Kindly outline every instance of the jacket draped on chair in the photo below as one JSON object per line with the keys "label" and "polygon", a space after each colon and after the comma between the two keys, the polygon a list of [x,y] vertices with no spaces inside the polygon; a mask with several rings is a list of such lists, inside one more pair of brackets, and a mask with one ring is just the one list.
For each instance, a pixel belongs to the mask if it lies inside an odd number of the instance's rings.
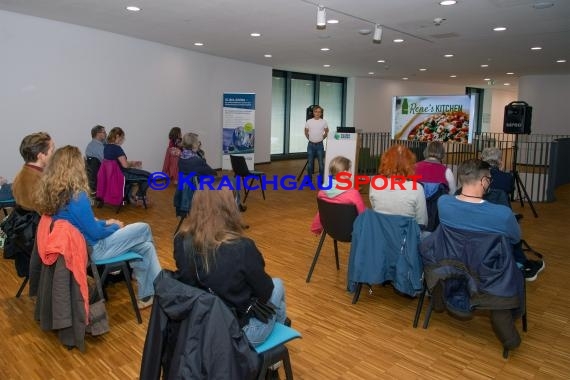
{"label": "jacket draped on chair", "polygon": [[125,177],[120,167],[120,164],[115,160],[103,160],[99,169],[97,176],[97,197],[105,203],[118,206],[121,205],[124,199]]}
{"label": "jacket draped on chair", "polygon": [[155,280],[155,297],[145,342],[141,367],[140,378],[145,380],[159,379],[162,370],[162,379],[255,379],[259,369],[259,359],[255,351],[251,348],[234,315],[224,303],[217,296],[178,281],[170,271],[162,270]]}
{"label": "jacket draped on chair", "polygon": [[415,296],[423,290],[422,277],[422,266],[418,249],[420,233],[419,227],[414,218],[396,215],[382,214],[369,209],[355,219],[353,230],[348,272],[348,290],[353,292],[355,283],[381,284],[391,280],[394,288],[406,295]]}

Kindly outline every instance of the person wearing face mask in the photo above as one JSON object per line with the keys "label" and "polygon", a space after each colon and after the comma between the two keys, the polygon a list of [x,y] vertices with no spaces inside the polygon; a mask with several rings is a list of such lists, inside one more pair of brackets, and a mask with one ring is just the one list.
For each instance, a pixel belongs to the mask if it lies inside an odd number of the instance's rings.
{"label": "person wearing face mask", "polygon": [[438,201],[438,211],[441,224],[454,228],[472,231],[498,233],[504,235],[513,246],[513,256],[518,266],[523,269],[525,277],[529,282],[536,279],[537,274],[544,269],[544,261],[527,259],[521,247],[521,230],[515,216],[510,208],[484,200],[484,195],[489,191],[491,184],[491,166],[487,162],[477,159],[470,159],[463,162],[458,169],[458,176],[461,187],[460,193],[454,196],[446,195],[440,197]]}

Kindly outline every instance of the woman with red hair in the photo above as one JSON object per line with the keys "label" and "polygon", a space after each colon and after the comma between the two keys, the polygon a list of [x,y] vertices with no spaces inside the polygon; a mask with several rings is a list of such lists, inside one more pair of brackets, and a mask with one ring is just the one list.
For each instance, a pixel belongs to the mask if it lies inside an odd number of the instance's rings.
{"label": "woman with red hair", "polygon": [[373,181],[370,187],[369,195],[372,208],[377,212],[394,215],[399,215],[413,217],[421,227],[427,225],[428,218],[424,193],[422,185],[413,178],[416,158],[413,152],[403,145],[394,145],[384,152],[382,156],[378,174],[384,177],[386,181]]}

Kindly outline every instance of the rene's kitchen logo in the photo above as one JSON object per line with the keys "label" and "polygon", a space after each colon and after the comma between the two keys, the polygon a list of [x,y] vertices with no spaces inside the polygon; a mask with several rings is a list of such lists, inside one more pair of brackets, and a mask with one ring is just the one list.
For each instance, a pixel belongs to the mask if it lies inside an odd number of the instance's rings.
{"label": "rene's kitchen logo", "polygon": [[449,104],[431,105],[433,104],[425,105],[421,105],[414,103],[408,104],[408,99],[404,97],[402,105],[401,111],[403,115],[412,114],[428,114],[452,112],[463,112],[463,105],[459,104]]}

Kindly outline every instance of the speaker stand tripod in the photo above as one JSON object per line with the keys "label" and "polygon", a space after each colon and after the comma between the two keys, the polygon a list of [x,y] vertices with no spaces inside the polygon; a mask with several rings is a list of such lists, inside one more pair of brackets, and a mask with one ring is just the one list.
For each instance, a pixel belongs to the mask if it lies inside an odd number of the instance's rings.
{"label": "speaker stand tripod", "polygon": [[305,162],[305,163],[303,167],[299,173],[296,179],[297,181],[298,183],[299,181],[303,175],[303,174],[305,171],[308,165],[308,158]]}
{"label": "speaker stand tripod", "polygon": [[516,168],[517,163],[518,143],[518,135],[519,134],[515,135],[515,140],[513,148],[513,153],[512,174],[513,174],[517,192],[521,207],[524,207],[524,200],[526,199],[532,211],[535,218],[539,217],[531,199],[528,194],[523,182],[522,181]]}

